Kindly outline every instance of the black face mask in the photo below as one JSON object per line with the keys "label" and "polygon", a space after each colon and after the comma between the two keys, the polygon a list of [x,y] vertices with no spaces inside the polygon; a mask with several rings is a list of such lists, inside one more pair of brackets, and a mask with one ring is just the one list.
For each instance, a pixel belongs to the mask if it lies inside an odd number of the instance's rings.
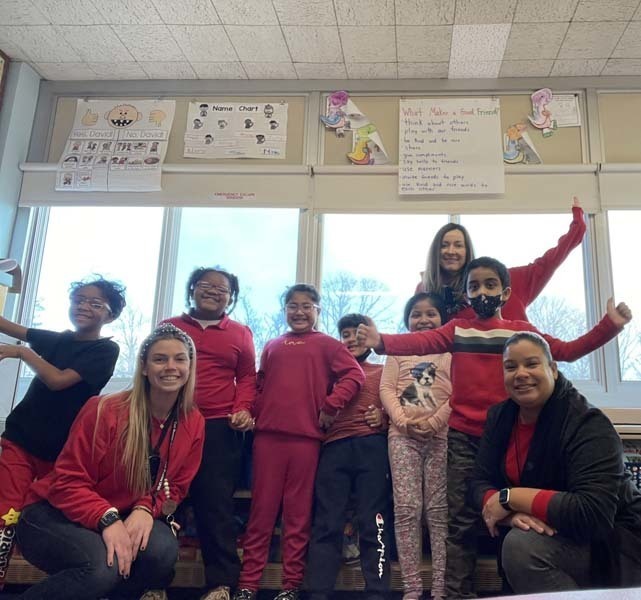
{"label": "black face mask", "polygon": [[499,308],[504,304],[501,294],[495,295],[488,295],[482,294],[469,299],[470,305],[479,318],[484,319],[488,319],[494,316]]}

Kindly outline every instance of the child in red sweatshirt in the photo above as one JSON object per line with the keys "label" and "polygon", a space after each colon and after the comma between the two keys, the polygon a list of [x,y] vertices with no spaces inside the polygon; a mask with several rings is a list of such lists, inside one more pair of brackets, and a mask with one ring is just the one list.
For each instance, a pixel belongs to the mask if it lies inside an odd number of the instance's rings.
{"label": "child in red sweatshirt", "polygon": [[359,391],[365,380],[363,372],[356,360],[339,341],[316,330],[320,307],[320,296],[314,286],[298,283],[287,290],[285,297],[285,312],[290,331],[268,342],[263,351],[258,376],[258,395],[255,406],[256,421],[253,454],[252,504],[243,549],[243,564],[235,600],[253,600],[267,559],[270,540],[282,504],[283,590],[277,596],[277,600],[296,600],[303,577],[305,553],[309,539],[313,491],[320,446],[326,429],[331,425],[338,412]]}

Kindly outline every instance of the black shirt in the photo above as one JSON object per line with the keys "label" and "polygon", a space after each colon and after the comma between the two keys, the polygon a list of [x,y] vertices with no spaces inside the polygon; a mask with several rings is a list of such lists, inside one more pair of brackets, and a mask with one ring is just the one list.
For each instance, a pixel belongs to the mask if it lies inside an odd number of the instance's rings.
{"label": "black shirt", "polygon": [[35,376],[23,399],[8,416],[3,437],[15,443],[34,456],[47,461],[55,461],[68,436],[69,430],[77,414],[88,399],[98,394],[111,377],[119,354],[119,346],[108,338],[84,341],[77,340],[72,331],[58,332],[36,329],[27,329],[27,340],[33,350],[45,360],[60,370],[74,369],[83,379],[71,387],[58,391],[50,390],[39,377]]}

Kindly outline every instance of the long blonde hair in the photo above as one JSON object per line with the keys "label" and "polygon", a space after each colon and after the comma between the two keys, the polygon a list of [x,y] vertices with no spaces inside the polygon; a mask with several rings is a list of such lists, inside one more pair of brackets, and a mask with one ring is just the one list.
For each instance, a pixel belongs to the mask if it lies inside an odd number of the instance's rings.
{"label": "long blonde hair", "polygon": [[[187,349],[190,360],[189,373],[187,381],[177,394],[178,418],[184,418],[195,408],[194,395],[196,360],[194,345],[190,337],[183,331],[171,324],[165,323],[156,328],[143,342],[140,348],[133,381],[133,388],[120,400],[123,410],[129,413],[117,442],[118,450],[122,449],[121,462],[125,469],[127,489],[141,495],[147,493],[153,484],[150,476],[149,461],[150,418],[150,389],[149,382],[143,371],[149,353],[154,344],[161,340],[176,339],[182,342]],[[104,397],[98,408],[97,427],[103,402],[108,401],[110,397]]]}

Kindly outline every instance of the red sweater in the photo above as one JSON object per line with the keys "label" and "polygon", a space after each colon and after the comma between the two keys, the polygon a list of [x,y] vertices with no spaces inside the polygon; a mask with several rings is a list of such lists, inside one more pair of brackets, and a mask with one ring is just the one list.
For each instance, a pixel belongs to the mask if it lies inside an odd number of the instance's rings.
{"label": "red sweater", "polygon": [[[572,207],[573,218],[569,230],[558,241],[557,246],[547,251],[544,255],[527,265],[509,269],[512,293],[501,311],[504,319],[527,321],[526,309],[538,296],[552,277],[557,269],[562,264],[573,249],[580,245],[586,230],[583,211],[580,207]],[[471,307],[466,307],[456,313],[455,318],[475,319],[475,314]],[[417,285],[416,292],[425,291],[422,282]]]}
{"label": "red sweater", "polygon": [[331,442],[350,437],[362,437],[378,433],[385,433],[387,426],[386,418],[380,428],[371,428],[364,420],[364,414],[370,405],[382,409],[382,405],[379,390],[381,377],[384,365],[365,362],[359,363],[365,375],[365,382],[361,390],[340,412],[327,432],[325,443]]}
{"label": "red sweater", "polygon": [[[140,497],[129,491],[126,485],[126,473],[121,461],[122,449],[118,447],[117,441],[128,420],[128,409],[121,402],[129,392],[123,392],[107,399],[103,404],[97,422],[100,397],[92,397],[83,408],[74,422],[68,439],[51,472],[44,478],[35,482],[30,488],[25,505],[44,499],[64,513],[67,518],[89,529],[96,529],[99,519],[112,506],[124,513],[136,505],[143,505],[152,510],[157,519],[161,514],[161,505],[165,498],[163,489],[159,493],[159,498],[153,503],[151,492]],[[185,497],[190,484],[200,466],[204,437],[204,419],[198,410],[192,410],[186,418],[181,413],[171,451],[167,476],[170,486],[170,497],[179,504]],[[156,443],[160,435],[159,422],[152,419],[152,445]],[[164,463],[171,435],[169,430],[159,451]]]}
{"label": "red sweater", "polygon": [[355,396],[366,379],[357,361],[339,341],[321,332],[313,331],[307,333],[297,334],[290,332],[269,341],[264,347],[258,377],[258,395],[255,407],[256,431],[283,433],[322,440],[325,436],[318,424],[320,410],[333,416]]}
{"label": "red sweater", "polygon": [[381,335],[386,354],[402,356],[452,352],[451,375],[452,387],[450,427],[473,436],[481,436],[488,408],[508,397],[503,384],[502,354],[505,341],[516,331],[531,331],[539,333],[547,340],[555,360],[571,362],[595,350],[617,335],[619,330],[607,315],[592,330],[575,340],[566,342],[540,332],[529,322],[508,320],[495,317],[488,319],[454,319],[437,329],[405,334]]}
{"label": "red sweater", "polygon": [[219,324],[209,326],[205,329],[188,314],[162,321],[171,323],[186,332],[194,341],[197,358],[195,400],[200,410],[206,419],[225,418],[230,414],[243,410],[251,411],[255,400],[256,388],[255,353],[252,333],[249,328],[232,320],[225,314]]}

